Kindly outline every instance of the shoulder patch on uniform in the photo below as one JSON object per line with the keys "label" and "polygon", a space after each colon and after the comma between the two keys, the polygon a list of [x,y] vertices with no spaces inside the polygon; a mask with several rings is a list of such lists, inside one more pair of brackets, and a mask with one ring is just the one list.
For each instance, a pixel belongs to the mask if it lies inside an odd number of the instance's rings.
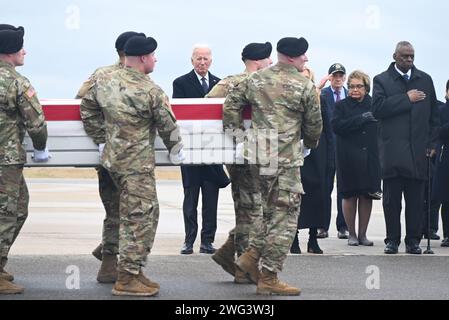
{"label": "shoulder patch on uniform", "polygon": [[36,93],[33,87],[31,86],[26,92],[25,94],[30,100]]}

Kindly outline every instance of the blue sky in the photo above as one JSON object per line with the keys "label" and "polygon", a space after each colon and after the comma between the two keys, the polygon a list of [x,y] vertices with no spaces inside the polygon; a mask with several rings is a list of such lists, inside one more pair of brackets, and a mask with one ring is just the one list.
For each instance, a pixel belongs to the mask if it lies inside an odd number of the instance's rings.
{"label": "blue sky", "polygon": [[171,82],[177,77],[191,70],[190,58],[192,46],[196,43],[208,43],[213,51],[213,64],[210,71],[220,77],[241,72],[243,67],[240,57],[242,49],[247,43],[271,41],[274,47],[279,39],[286,36],[304,36],[309,42],[309,65],[319,78],[323,77],[332,63],[337,62],[343,63],[349,72],[358,69],[364,70],[373,77],[386,69],[391,61],[396,43],[404,39],[412,42],[416,51],[415,65],[433,77],[438,97],[444,100],[444,89],[449,76],[449,65],[446,58],[449,52],[449,43],[447,39],[449,2],[445,1],[398,0],[394,1],[380,0],[305,1],[291,0],[231,0],[223,1],[175,0],[125,1],[120,5],[119,1],[87,0],[56,1],[43,0],[11,3],[1,8],[0,22],[25,26],[25,48],[27,52],[26,65],[18,70],[30,79],[38,92],[40,98],[73,98],[82,82],[98,67],[114,63],[116,59],[114,45],[116,37],[122,32],[132,30],[143,32],[155,38],[159,44],[156,54],[158,61],[155,71],[151,76],[170,96],[172,91]]}

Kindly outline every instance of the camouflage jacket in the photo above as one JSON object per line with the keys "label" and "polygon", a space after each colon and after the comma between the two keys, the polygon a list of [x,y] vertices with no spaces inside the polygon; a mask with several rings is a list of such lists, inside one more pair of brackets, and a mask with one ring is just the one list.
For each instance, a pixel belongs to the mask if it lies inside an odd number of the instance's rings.
{"label": "camouflage jacket", "polygon": [[101,77],[103,75],[108,74],[115,71],[120,69],[124,67],[123,66],[120,62],[118,62],[114,64],[109,66],[101,67],[95,70],[93,74],[83,83],[77,94],[75,98],[78,99],[82,99],[95,82],[97,78]]}
{"label": "camouflage jacket", "polygon": [[148,76],[131,68],[124,68],[97,78],[81,102],[81,115],[88,132],[97,132],[105,123],[105,147],[102,159],[102,165],[107,169],[113,172],[126,173],[140,173],[153,171],[155,166],[154,143],[156,135],[156,129],[168,150],[176,154],[182,146],[179,130],[167,96]]}
{"label": "camouflage jacket", "polygon": [[[95,70],[93,74],[83,83],[76,96],[76,99],[82,99],[86,95],[89,90],[95,83],[98,78],[105,76],[115,71],[120,70],[124,66],[118,61],[116,64],[99,68]],[[95,127],[94,131],[90,130],[93,127],[83,121],[84,128],[87,134],[92,138],[95,143],[99,144],[105,142],[105,131],[104,120],[102,126],[98,128]]]}
{"label": "camouflage jacket", "polygon": [[217,84],[213,87],[211,91],[206,95],[206,98],[224,98],[229,94],[230,90],[234,87],[249,75],[249,73],[245,71],[246,72],[244,72],[240,74],[229,76],[223,79]]}
{"label": "camouflage jacket", "polygon": [[43,111],[36,94],[33,88],[28,80],[17,72],[13,66],[0,60],[0,165],[11,165],[24,164],[26,161],[26,153],[23,143],[26,130],[32,140],[35,149],[42,150],[46,148],[47,134],[47,127]]}
{"label": "camouflage jacket", "polygon": [[316,148],[322,131],[322,121],[319,101],[315,87],[311,81],[303,76],[292,66],[283,63],[279,63],[271,67],[251,74],[231,90],[226,99],[224,105],[223,124],[225,129],[242,129],[241,109],[250,104],[252,108],[252,124],[248,139],[249,144],[246,149],[252,151],[254,161],[263,165],[268,163],[275,158],[279,167],[289,168],[300,167],[303,163],[303,156],[300,145],[301,136],[303,136],[305,146],[309,148]]}

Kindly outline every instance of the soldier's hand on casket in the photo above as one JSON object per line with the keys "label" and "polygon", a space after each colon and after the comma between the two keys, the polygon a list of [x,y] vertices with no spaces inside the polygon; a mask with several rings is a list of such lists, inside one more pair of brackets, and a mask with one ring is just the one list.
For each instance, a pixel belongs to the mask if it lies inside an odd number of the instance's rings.
{"label": "soldier's hand on casket", "polygon": [[177,160],[180,162],[182,162],[186,160],[186,157],[183,149],[181,148],[178,153],[177,156]]}
{"label": "soldier's hand on casket", "polygon": [[311,149],[305,148],[303,150],[303,157],[305,158],[310,155],[311,151]]}
{"label": "soldier's hand on casket", "polygon": [[99,144],[98,148],[99,150],[99,155],[101,161],[103,154],[105,145],[106,144],[103,143]]}
{"label": "soldier's hand on casket", "polygon": [[236,143],[235,156],[236,163],[243,163],[244,161],[244,143],[242,142],[237,144]]}
{"label": "soldier's hand on casket", "polygon": [[51,157],[51,155],[48,150],[48,148],[45,148],[45,150],[38,150],[34,149],[34,153],[32,156],[33,161],[39,163],[48,162],[48,161]]}
{"label": "soldier's hand on casket", "polygon": [[185,152],[184,151],[182,147],[181,149],[179,149],[178,153],[175,154],[176,150],[171,150],[169,157],[171,162],[176,165],[181,164],[186,160]]}
{"label": "soldier's hand on casket", "polygon": [[310,155],[311,151],[311,149],[305,147],[302,139],[300,140],[301,148],[301,149],[303,153],[303,157],[304,159],[308,156]]}

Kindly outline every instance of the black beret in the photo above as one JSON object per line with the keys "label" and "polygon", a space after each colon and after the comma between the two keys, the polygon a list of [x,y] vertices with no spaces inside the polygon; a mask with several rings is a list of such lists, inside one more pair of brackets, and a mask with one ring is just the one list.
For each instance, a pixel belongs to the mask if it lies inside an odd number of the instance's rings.
{"label": "black beret", "polygon": [[15,53],[19,51],[23,48],[24,38],[23,40],[24,34],[24,27],[18,27],[16,28],[10,25],[4,24],[0,24],[0,53],[5,54],[11,54]]}
{"label": "black beret", "polygon": [[15,30],[17,29],[13,26],[8,24],[0,24],[0,30]]}
{"label": "black beret", "polygon": [[127,56],[141,56],[149,54],[155,51],[157,47],[157,43],[156,40],[151,37],[134,36],[129,39],[126,43],[124,49],[126,57]]}
{"label": "black beret", "polygon": [[121,34],[117,39],[115,45],[116,50],[119,51],[124,51],[124,47],[126,43],[131,37],[136,36],[140,36],[145,37],[147,36],[143,33],[138,33],[133,31],[129,31]]}
{"label": "black beret", "polygon": [[267,43],[251,43],[244,47],[243,51],[242,52],[242,59],[243,61],[248,60],[260,60],[265,59],[270,57],[272,50],[272,46],[270,42],[265,42]]}
{"label": "black beret", "polygon": [[290,57],[298,57],[306,53],[308,49],[308,44],[307,40],[302,37],[301,38],[287,37],[280,40],[279,41],[277,45],[277,50],[278,52]]}
{"label": "black beret", "polygon": [[334,63],[329,69],[328,74],[334,74],[340,72],[344,74],[346,74],[346,70],[344,66],[343,65],[339,63]]}

